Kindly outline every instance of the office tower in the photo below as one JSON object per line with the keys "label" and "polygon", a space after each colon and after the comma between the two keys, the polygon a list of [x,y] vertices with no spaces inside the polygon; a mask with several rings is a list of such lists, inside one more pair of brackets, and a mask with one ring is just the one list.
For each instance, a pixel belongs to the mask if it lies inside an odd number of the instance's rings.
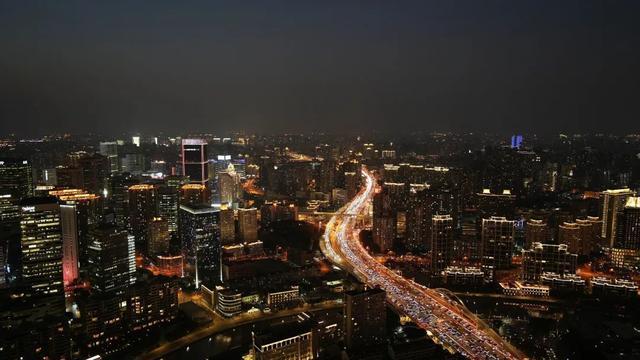
{"label": "office tower", "polygon": [[258,240],[257,227],[257,208],[251,208],[249,209],[238,209],[238,222],[239,236],[241,240],[246,243],[254,242]]}
{"label": "office tower", "polygon": [[137,147],[139,147],[141,143],[141,139],[140,136],[132,136],[132,144],[136,146]]}
{"label": "office tower", "polygon": [[310,318],[293,322],[284,323],[275,325],[263,330],[258,330],[252,333],[252,352],[255,360],[285,359],[309,360],[318,358],[317,349],[318,347],[315,328],[318,324]]}
{"label": "office tower", "polygon": [[119,228],[124,229],[129,228],[129,195],[128,191],[129,187],[138,184],[138,180],[133,177],[131,173],[113,173],[110,178],[110,189],[107,201],[113,209],[115,216],[115,221]]}
{"label": "office tower", "polygon": [[79,234],[76,207],[75,205],[60,205],[60,211],[62,238],[63,246],[62,245],[63,261],[63,282],[66,287],[77,280],[79,276],[79,255],[78,240]]}
{"label": "office tower", "polygon": [[625,189],[607,190],[602,192],[603,205],[602,210],[602,216],[601,216],[603,223],[601,236],[603,237],[605,248],[610,248],[614,246],[615,239],[617,232],[617,226],[618,216],[624,208],[628,197],[635,196],[635,192],[626,188]]}
{"label": "office tower", "polygon": [[321,192],[326,193],[330,193],[335,186],[335,177],[336,165],[334,160],[325,158],[321,164],[320,171],[319,187],[318,187]]}
{"label": "office tower", "polygon": [[181,175],[188,176],[190,183],[197,183],[206,186],[207,181],[209,180],[208,167],[207,145],[206,141],[199,139],[182,139],[180,156],[181,168]]}
{"label": "office tower", "polygon": [[110,173],[115,173],[119,171],[118,147],[117,142],[100,142],[99,146],[99,150],[100,154],[106,157],[108,161],[109,165],[109,169]]}
{"label": "office tower", "polygon": [[135,282],[135,250],[134,239],[125,230],[120,230],[114,225],[104,223],[98,225],[90,231],[90,235],[91,243],[89,247],[88,261],[90,282],[93,289],[98,292],[105,293],[121,294],[132,284]]}
{"label": "office tower", "polygon": [[431,266],[432,274],[438,274],[451,264],[454,249],[453,236],[453,218],[449,215],[434,215],[432,218],[431,233]]}
{"label": "office tower", "polygon": [[582,234],[581,227],[577,223],[571,222],[565,222],[558,226],[558,243],[567,245],[568,251],[579,254],[582,247],[582,240],[581,236]]}
{"label": "office tower", "polygon": [[167,184],[159,187],[158,190],[158,215],[167,221],[169,233],[172,234],[176,234],[178,230],[178,220],[179,198],[179,194],[177,190]]}
{"label": "office tower", "polygon": [[154,185],[144,184],[130,186],[128,190],[129,200],[129,218],[131,234],[135,237],[136,245],[136,251],[145,253],[148,248],[148,241],[147,237],[149,224],[156,214],[156,191]]}
{"label": "office tower", "polygon": [[480,251],[481,247],[480,242],[480,231],[478,231],[478,213],[477,209],[465,209],[461,212],[460,219],[460,229],[461,231],[459,240],[456,251],[456,256],[464,260],[468,260],[475,262],[480,260]]}
{"label": "office tower", "polygon": [[189,183],[189,179],[187,176],[175,175],[169,175],[164,178],[164,180],[165,184],[169,187],[174,189],[177,192],[179,192],[181,187],[184,185]]}
{"label": "office tower", "polygon": [[432,201],[425,189],[420,191],[412,191],[409,196],[409,200],[406,207],[406,220],[405,243],[407,248],[412,251],[420,251],[427,250],[430,246],[430,241],[432,217],[432,208],[431,210]]}
{"label": "office tower", "polygon": [[59,294],[63,299],[63,266],[62,262],[63,250],[63,245],[59,205],[56,199],[52,197],[43,197],[41,198],[26,198],[21,201],[20,220],[20,244],[22,256],[21,261],[21,283],[30,296],[41,297]]}
{"label": "office tower", "polygon": [[362,291],[351,291],[345,292],[344,318],[345,320],[344,326],[345,344],[348,349],[359,349],[369,346],[375,346],[385,342],[386,336],[386,295],[385,291],[379,288],[375,288]]}
{"label": "office tower", "polygon": [[488,271],[509,269],[511,265],[515,231],[514,225],[514,221],[508,220],[504,217],[493,217],[482,220],[481,246],[482,260],[481,258],[483,270]]}
{"label": "office tower", "polygon": [[397,233],[397,221],[396,208],[393,207],[391,193],[385,188],[380,193],[376,193],[373,198],[373,225],[372,229],[374,242],[378,247],[379,251],[386,252],[392,249]]}
{"label": "office tower", "polygon": [[525,249],[530,249],[533,243],[549,243],[549,233],[547,224],[540,220],[532,219],[528,219],[525,224]]}
{"label": "office tower", "polygon": [[180,189],[180,204],[209,204],[209,192],[205,186],[201,184],[184,184]]}
{"label": "office tower", "polygon": [[640,197],[628,197],[625,205],[620,216],[618,226],[619,228],[617,240],[615,244],[615,248],[633,250],[637,251],[640,250]]}
{"label": "office tower", "polygon": [[27,160],[20,159],[0,158],[0,195],[10,194],[17,201],[33,195],[33,176],[31,163]]}
{"label": "office tower", "polygon": [[78,291],[74,296],[80,315],[79,321],[82,325],[82,340],[79,344],[81,357],[87,359],[98,356],[107,356],[114,355],[120,351],[125,350],[127,346],[127,331],[125,318],[127,309],[127,300],[124,294],[116,295],[84,291]]}
{"label": "office tower", "polygon": [[168,221],[160,217],[154,217],[149,224],[148,244],[148,248],[147,253],[152,258],[159,254],[163,254],[169,251],[170,241],[170,235],[168,225]]}
{"label": "office tower", "polygon": [[231,205],[237,202],[238,194],[239,178],[232,165],[228,166],[227,170],[223,171],[218,174],[218,192],[221,204],[227,204]]}
{"label": "office tower", "polygon": [[563,244],[559,245],[551,244],[533,243],[531,249],[523,250],[522,255],[522,279],[529,281],[538,281],[543,273],[548,272],[554,273],[560,275],[571,274],[575,274],[577,259],[577,254],[573,254],[568,251],[567,245]]}
{"label": "office tower", "polygon": [[347,195],[348,199],[352,199],[357,193],[359,185],[360,178],[358,173],[352,172],[346,172],[344,173],[345,183],[345,188],[347,192]]}
{"label": "office tower", "polygon": [[219,220],[219,211],[209,206],[203,205],[181,205],[179,213],[179,230],[182,249],[190,276],[193,277],[196,287],[203,283],[210,288],[215,284],[221,281],[221,274],[220,259],[221,249]]}
{"label": "office tower", "polygon": [[235,242],[235,223],[234,210],[227,206],[222,206],[220,210],[220,232],[221,244],[226,245],[231,244]]}
{"label": "office tower", "polygon": [[[85,272],[88,245],[89,245],[88,233],[91,226],[99,222],[102,215],[102,205],[100,196],[88,193],[80,189],[65,189],[61,190],[53,190],[49,191],[49,195],[56,197],[61,205],[72,206],[75,212],[75,216],[74,223],[66,222],[67,224],[75,227],[72,231],[76,234],[75,239],[77,246],[77,253],[76,260],[79,260],[80,271]],[[67,212],[67,218],[71,219],[71,213]],[[65,232],[64,222],[63,218],[63,232]],[[71,236],[71,233],[67,233]]]}

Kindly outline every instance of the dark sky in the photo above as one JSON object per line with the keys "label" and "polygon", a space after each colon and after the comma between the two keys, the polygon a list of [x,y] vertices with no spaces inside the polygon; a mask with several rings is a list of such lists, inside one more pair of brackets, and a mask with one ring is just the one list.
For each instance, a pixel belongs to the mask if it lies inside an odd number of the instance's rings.
{"label": "dark sky", "polygon": [[289,131],[360,131],[370,129],[399,132],[416,130],[574,132],[608,131],[622,133],[637,132],[640,121],[640,1],[594,0],[416,1],[186,1],[0,1],[0,133],[38,134],[55,131],[118,133],[162,131],[168,132],[250,130],[262,132]]}

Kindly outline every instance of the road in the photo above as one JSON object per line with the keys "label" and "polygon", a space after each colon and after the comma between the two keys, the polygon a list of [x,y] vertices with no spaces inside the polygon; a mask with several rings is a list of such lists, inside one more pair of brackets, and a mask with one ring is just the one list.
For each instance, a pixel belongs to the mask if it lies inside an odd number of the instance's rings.
{"label": "road", "polygon": [[407,315],[417,324],[426,330],[427,334],[450,351],[458,353],[470,359],[526,359],[523,354],[499,336],[465,307],[445,294],[423,286],[401,276],[377,261],[367,251],[359,240],[359,231],[356,227],[356,217],[366,211],[367,206],[371,201],[376,190],[375,181],[371,173],[363,169],[365,187],[327,223],[326,230],[321,245],[322,252],[337,266],[351,273],[361,281],[371,286],[379,286],[386,291],[388,300],[398,311]]}
{"label": "road", "polygon": [[213,322],[173,341],[164,343],[150,351],[138,356],[137,359],[142,360],[146,360],[159,359],[166,355],[185,347],[206,337],[237,327],[261,321],[271,320],[294,315],[304,312],[311,312],[315,311],[333,309],[342,307],[342,303],[337,301],[328,301],[321,303],[312,305],[308,304],[295,308],[269,313],[256,312],[254,313],[244,313],[231,318],[222,318],[216,316]]}

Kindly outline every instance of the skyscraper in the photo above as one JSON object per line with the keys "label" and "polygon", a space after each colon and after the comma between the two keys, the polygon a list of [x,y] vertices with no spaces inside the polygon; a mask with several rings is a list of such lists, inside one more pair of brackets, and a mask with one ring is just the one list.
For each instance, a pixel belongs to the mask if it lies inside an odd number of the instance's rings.
{"label": "skyscraper", "polygon": [[169,251],[170,239],[170,235],[168,225],[168,221],[160,217],[154,217],[149,224],[148,245],[147,254],[151,257],[165,253]]}
{"label": "skyscraper", "polygon": [[432,274],[437,274],[449,266],[452,260],[454,247],[453,238],[453,218],[449,215],[434,215],[432,219],[431,232],[431,266]]}
{"label": "skyscraper", "polygon": [[420,191],[412,191],[409,196],[409,201],[407,202],[406,221],[405,242],[408,249],[413,250],[427,250],[430,246],[432,218],[431,199],[425,189]]}
{"label": "skyscraper", "polygon": [[178,191],[167,184],[158,187],[158,215],[167,221],[168,225],[169,234],[176,234],[178,229],[178,218],[179,200]]}
{"label": "skyscraper", "polygon": [[67,286],[77,280],[79,276],[79,257],[78,238],[79,234],[76,207],[75,205],[60,205],[61,226],[63,246],[63,277],[64,285]]}
{"label": "skyscraper", "polygon": [[582,246],[582,234],[581,227],[577,223],[571,222],[565,222],[558,226],[558,243],[567,245],[569,251],[573,253],[580,253]]}
{"label": "skyscraper", "polygon": [[208,169],[207,142],[201,139],[182,139],[180,156],[181,168],[181,174],[189,177],[189,181],[192,183],[197,183],[205,186],[209,178]]}
{"label": "skyscraper", "polygon": [[243,242],[248,243],[258,240],[257,227],[257,208],[250,208],[248,209],[238,209],[238,219],[239,237]]}
{"label": "skyscraper", "polygon": [[62,236],[59,205],[56,199],[51,197],[23,199],[21,203],[20,224],[21,251],[22,255],[21,264],[21,284],[25,286],[30,295],[38,297],[52,295],[63,294],[63,265]]}
{"label": "skyscraper", "polygon": [[481,250],[482,256],[482,266],[485,271],[510,269],[511,265],[515,231],[514,221],[508,220],[504,217],[493,217],[482,220]]}
{"label": "skyscraper", "polygon": [[100,142],[99,146],[99,150],[100,154],[104,156],[108,159],[109,165],[109,170],[111,173],[115,173],[119,171],[118,147],[117,142]]}
{"label": "skyscraper", "polygon": [[615,245],[616,248],[632,250],[636,251],[640,250],[640,197],[628,197],[620,218],[620,223],[617,225],[621,228]]}
{"label": "skyscraper", "polygon": [[622,189],[608,190],[602,192],[603,202],[602,213],[601,217],[603,222],[602,231],[601,235],[605,243],[605,247],[610,248],[614,246],[614,244],[617,232],[617,227],[618,215],[623,209],[626,203],[628,197],[635,195],[635,192],[627,188]]}
{"label": "skyscraper", "polygon": [[345,342],[348,349],[357,349],[369,346],[374,346],[383,343],[386,337],[386,292],[379,288],[375,288],[362,291],[351,291],[345,292],[344,323]]}
{"label": "skyscraper", "polygon": [[89,275],[92,288],[98,292],[119,294],[124,292],[131,284],[135,282],[135,259],[134,240],[125,230],[119,230],[116,226],[102,223],[96,226],[90,233],[91,243],[89,247],[89,254],[88,261],[90,269]]}
{"label": "skyscraper", "polygon": [[131,185],[128,190],[129,200],[129,218],[131,233],[135,238],[136,244],[136,251],[146,253],[148,246],[148,228],[151,221],[156,214],[156,191],[154,186],[149,184]]}
{"label": "skyscraper", "polygon": [[221,206],[220,213],[220,233],[221,241],[222,245],[227,245],[233,243],[235,240],[235,223],[234,210],[225,205]]}
{"label": "skyscraper", "polygon": [[193,280],[197,288],[203,282],[210,288],[215,284],[221,281],[221,268],[220,261],[221,247],[219,221],[219,211],[210,206],[202,205],[181,205],[179,215],[179,228],[181,244],[187,267],[186,268]]}
{"label": "skyscraper", "polygon": [[109,179],[110,187],[109,196],[107,199],[115,214],[115,222],[121,229],[125,229],[129,227],[129,195],[128,188],[139,183],[130,173],[113,173]]}
{"label": "skyscraper", "polygon": [[12,198],[18,201],[22,199],[33,195],[33,181],[32,168],[31,164],[28,160],[20,159],[0,158],[0,195],[12,194]]}
{"label": "skyscraper", "polygon": [[230,206],[237,202],[238,196],[239,177],[235,171],[233,165],[229,165],[228,170],[223,171],[218,174],[218,192],[220,199],[220,204],[227,204]]}
{"label": "skyscraper", "polygon": [[386,252],[392,249],[397,235],[397,218],[396,209],[393,205],[391,193],[385,188],[380,192],[375,194],[373,198],[373,222],[372,227],[373,237],[373,241],[378,247],[381,252]]}

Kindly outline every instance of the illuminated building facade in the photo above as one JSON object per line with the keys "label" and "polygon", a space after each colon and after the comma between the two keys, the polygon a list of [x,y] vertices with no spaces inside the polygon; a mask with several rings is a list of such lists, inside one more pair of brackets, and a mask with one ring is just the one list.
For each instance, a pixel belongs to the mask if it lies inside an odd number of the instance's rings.
{"label": "illuminated building facade", "polygon": [[183,139],[181,145],[180,161],[181,163],[181,174],[189,177],[189,182],[204,185],[206,184],[209,178],[208,169],[207,142],[201,139]]}
{"label": "illuminated building facade", "polygon": [[167,221],[169,234],[176,234],[178,229],[178,220],[179,198],[179,194],[177,190],[167,184],[158,188],[158,215]]}
{"label": "illuminated building facade", "polygon": [[78,224],[75,205],[60,205],[60,210],[61,226],[63,246],[63,281],[65,286],[69,285],[77,280],[79,276],[79,259],[78,238],[79,234],[78,229]]}
{"label": "illuminated building facade", "polygon": [[147,254],[152,257],[161,254],[168,252],[170,243],[170,235],[167,220],[160,217],[154,217],[149,224],[148,245]]}
{"label": "illuminated building facade", "polygon": [[577,259],[577,254],[570,253],[566,244],[559,245],[551,244],[534,243],[531,248],[522,252],[522,279],[528,281],[539,281],[542,273],[554,273],[562,276],[566,274],[575,274]]}
{"label": "illuminated building facade", "polygon": [[628,198],[635,195],[635,192],[627,188],[622,189],[608,190],[602,192],[602,198],[603,202],[602,211],[602,222],[603,220],[601,237],[603,238],[605,247],[610,248],[614,246],[617,232],[618,222],[618,216],[623,210],[626,204]]}
{"label": "illuminated building facade", "polygon": [[453,238],[453,218],[449,215],[435,215],[432,217],[431,234],[431,269],[433,274],[438,274],[451,264],[453,256],[454,245]]}
{"label": "illuminated building facade", "polygon": [[33,177],[31,164],[28,160],[20,159],[0,158],[0,195],[11,194],[13,198],[18,201],[22,199],[33,195]]}
{"label": "illuminated building facade", "polygon": [[515,222],[502,217],[494,217],[482,220],[481,249],[482,259],[482,267],[485,272],[496,270],[510,269],[511,265],[513,248],[514,248]]}
{"label": "illuminated building facade", "polygon": [[549,234],[548,225],[542,220],[532,219],[528,219],[525,224],[525,249],[530,249],[534,243],[545,243],[549,242]]}
{"label": "illuminated building facade", "polygon": [[115,226],[108,224],[100,224],[90,231],[90,237],[92,241],[89,247],[89,252],[88,265],[90,269],[89,274],[90,281],[93,289],[101,293],[108,293],[121,294],[131,285],[135,282],[135,254],[133,237],[129,235],[126,231],[120,230]]}
{"label": "illuminated building facade", "polygon": [[148,250],[148,229],[149,225],[156,214],[156,206],[157,196],[155,186],[148,184],[137,184],[129,187],[128,191],[129,197],[128,203],[129,213],[129,221],[131,233],[135,238],[136,244],[136,251],[144,253]]}
{"label": "illuminated building facade", "polygon": [[222,245],[227,245],[231,244],[235,242],[235,218],[233,209],[223,204],[220,209],[220,236]]}
{"label": "illuminated building facade", "polygon": [[59,203],[52,197],[44,197],[42,198],[27,198],[22,200],[20,215],[20,246],[22,255],[20,276],[21,282],[31,296],[39,297],[63,294],[63,245]]}
{"label": "illuminated building facade", "polygon": [[188,275],[192,277],[197,288],[201,282],[210,287],[221,281],[221,270],[220,257],[221,251],[219,210],[209,206],[203,205],[181,205],[179,214],[180,228],[180,237],[181,245],[188,271]]}

